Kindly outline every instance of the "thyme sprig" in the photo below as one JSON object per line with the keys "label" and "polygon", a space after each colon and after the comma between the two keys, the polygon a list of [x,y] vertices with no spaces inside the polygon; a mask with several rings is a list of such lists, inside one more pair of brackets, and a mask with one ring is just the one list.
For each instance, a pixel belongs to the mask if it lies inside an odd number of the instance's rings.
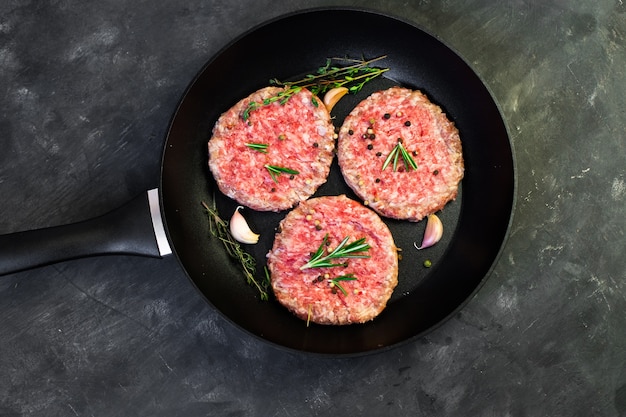
{"label": "thyme sprig", "polygon": [[[290,82],[284,82],[274,78],[269,80],[271,85],[284,87],[283,91],[274,96],[269,97],[260,102],[251,101],[242,113],[242,119],[247,121],[251,112],[261,107],[277,102],[283,105],[293,96],[297,94],[304,88],[309,89],[314,95],[318,96],[333,88],[346,87],[350,93],[354,94],[360,91],[366,83],[386,72],[390,69],[370,66],[376,62],[387,57],[383,55],[369,60],[361,59],[339,58],[340,57],[327,58],[325,65],[320,67],[313,73],[309,73],[299,80]],[[313,105],[317,107],[318,101],[313,98]],[[338,66],[342,64],[349,64],[345,66]]]}
{"label": "thyme sprig", "polygon": [[261,143],[257,143],[251,142],[253,143],[245,143],[245,147],[246,146],[251,149],[255,150],[262,153],[268,153],[268,149],[269,145],[267,144]]}
{"label": "thyme sprig", "polygon": [[311,268],[324,267],[347,266],[347,262],[336,263],[332,261],[341,258],[369,258],[370,256],[364,252],[368,251],[372,247],[366,243],[366,238],[361,238],[354,241],[355,242],[347,243],[350,237],[346,236],[337,247],[330,252],[326,251],[328,240],[328,234],[326,234],[316,252],[312,254],[310,260],[299,268],[302,270]]}
{"label": "thyme sprig", "polygon": [[215,237],[222,241],[228,255],[239,262],[242,268],[246,280],[249,285],[254,285],[259,291],[261,300],[265,301],[269,299],[268,289],[270,284],[267,273],[264,281],[259,282],[255,279],[256,265],[255,258],[250,254],[242,249],[241,245],[233,238],[230,232],[228,221],[224,220],[220,217],[215,205],[209,207],[205,202],[201,202],[207,213],[209,221],[209,232]]}
{"label": "thyme sprig", "polygon": [[393,161],[393,171],[397,171],[397,167],[400,156],[402,157],[403,163],[406,170],[417,170],[418,166],[417,164],[410,154],[403,145],[402,140],[398,140],[396,145],[389,154],[383,163],[382,170],[385,170]]}
{"label": "thyme sprig", "polygon": [[299,171],[295,170],[285,167],[267,164],[263,165],[267,169],[271,176],[274,182],[278,183],[278,176],[279,176],[284,173],[286,174],[295,175],[299,174]]}
{"label": "thyme sprig", "polygon": [[357,280],[357,279],[352,273],[344,275],[335,277],[329,280],[330,282],[331,287],[336,288],[338,288],[346,297],[348,294],[347,292],[340,283],[340,281],[350,281]]}

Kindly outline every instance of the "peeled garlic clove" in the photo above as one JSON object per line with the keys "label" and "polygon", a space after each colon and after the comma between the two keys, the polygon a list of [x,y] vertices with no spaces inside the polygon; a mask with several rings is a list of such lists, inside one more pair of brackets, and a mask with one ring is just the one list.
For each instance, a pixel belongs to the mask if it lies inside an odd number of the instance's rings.
{"label": "peeled garlic clove", "polygon": [[232,216],[230,220],[229,226],[230,232],[233,238],[238,241],[242,243],[251,244],[257,244],[260,235],[253,232],[250,228],[247,222],[243,216],[239,211],[243,206],[238,206]]}
{"label": "peeled garlic clove", "polygon": [[424,235],[421,246],[418,247],[416,243],[413,245],[419,250],[432,246],[438,242],[441,238],[443,234],[443,225],[440,219],[434,214],[430,214],[427,219],[427,223]]}
{"label": "peeled garlic clove", "polygon": [[329,112],[330,112],[335,105],[344,95],[348,93],[348,88],[344,87],[337,87],[327,91],[323,99],[324,104]]}

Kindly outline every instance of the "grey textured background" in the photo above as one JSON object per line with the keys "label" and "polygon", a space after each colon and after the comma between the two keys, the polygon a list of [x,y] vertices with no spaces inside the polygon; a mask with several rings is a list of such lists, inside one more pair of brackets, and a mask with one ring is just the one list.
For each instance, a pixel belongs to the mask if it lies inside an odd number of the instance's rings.
{"label": "grey textured background", "polygon": [[[5,0],[0,6],[0,234],[80,220],[121,205],[139,192],[158,185],[162,147],[169,119],[189,81],[210,57],[247,29],[284,13],[316,6],[363,6],[406,18],[440,38],[468,61],[493,92],[511,132],[518,167],[518,199],[509,240],[487,284],[460,313],[426,337],[381,354],[345,359],[304,356],[275,349],[237,330],[202,300],[172,256],[163,260],[116,256],[78,260],[0,277],[0,417],[35,416],[499,416],[626,416],[626,239],[624,235],[626,192],[626,5],[620,0],[580,1],[568,0],[350,1],[98,0]],[[310,30],[332,30],[321,25]]]}

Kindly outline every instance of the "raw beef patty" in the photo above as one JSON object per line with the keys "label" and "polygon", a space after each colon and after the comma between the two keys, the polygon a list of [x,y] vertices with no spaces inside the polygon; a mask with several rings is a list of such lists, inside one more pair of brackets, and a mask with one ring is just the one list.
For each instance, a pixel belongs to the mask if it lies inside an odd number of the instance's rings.
{"label": "raw beef patty", "polygon": [[[360,203],[342,195],[313,198],[301,203],[282,220],[272,248],[268,255],[268,267],[271,274],[271,285],[277,300],[299,318],[316,323],[341,325],[366,322],[376,317],[385,307],[397,283],[398,267],[397,249],[390,231],[377,214]],[[348,245],[363,238],[369,249],[354,254],[366,255],[366,258],[345,258],[331,259],[332,263],[346,264],[341,266],[303,268],[321,245],[324,256],[333,251],[346,237]],[[347,276],[354,279],[344,281]]]}
{"label": "raw beef patty", "polygon": [[[464,165],[461,143],[458,130],[442,111],[440,107],[434,104],[420,91],[397,87],[374,93],[358,104],[346,118],[340,130],[337,148],[338,160],[345,181],[366,204],[380,214],[392,218],[416,221],[443,208],[448,202],[456,198],[459,184],[464,174]],[[407,162],[398,147],[399,143],[416,165]]]}
{"label": "raw beef patty", "polygon": [[[266,87],[240,101],[220,117],[214,127],[208,146],[210,169],[221,192],[245,206],[259,211],[279,211],[288,209],[311,196],[327,178],[335,150],[334,130],[329,113],[321,101],[305,88],[282,104],[278,100],[263,106],[263,101],[276,96],[283,89],[276,87]],[[246,116],[246,111],[251,101],[260,104]]]}

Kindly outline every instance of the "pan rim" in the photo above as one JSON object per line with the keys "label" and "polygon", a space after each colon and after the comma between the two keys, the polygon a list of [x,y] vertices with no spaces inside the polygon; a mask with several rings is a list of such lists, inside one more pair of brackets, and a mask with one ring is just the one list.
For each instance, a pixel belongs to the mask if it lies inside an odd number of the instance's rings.
{"label": "pan rim", "polygon": [[182,95],[170,120],[161,161],[160,189],[164,189],[165,166],[172,127],[187,96],[205,71],[209,67],[223,54],[243,39],[258,31],[280,21],[294,17],[322,12],[347,12],[371,14],[396,21],[409,26],[432,38],[451,52],[467,66],[486,90],[499,116],[505,131],[511,158],[511,175],[512,183],[510,207],[507,222],[499,248],[491,260],[489,267],[478,283],[462,302],[432,326],[401,341],[373,349],[344,353],[333,353],[304,350],[284,345],[265,338],[243,327],[211,302],[199,287],[185,266],[170,231],[168,219],[166,212],[164,192],[160,192],[160,201],[161,211],[164,215],[165,228],[175,256],[190,281],[203,297],[221,316],[234,325],[234,327],[274,347],[291,352],[303,353],[309,355],[350,357],[383,352],[414,341],[439,328],[465,307],[477,294],[491,275],[498,264],[510,235],[511,227],[513,223],[518,191],[517,164],[509,127],[503,115],[502,109],[489,86],[481,76],[460,53],[439,37],[421,27],[414,22],[388,13],[366,8],[346,7],[318,7],[289,12],[275,17],[254,26],[245,31],[226,44],[205,63],[189,84]]}

